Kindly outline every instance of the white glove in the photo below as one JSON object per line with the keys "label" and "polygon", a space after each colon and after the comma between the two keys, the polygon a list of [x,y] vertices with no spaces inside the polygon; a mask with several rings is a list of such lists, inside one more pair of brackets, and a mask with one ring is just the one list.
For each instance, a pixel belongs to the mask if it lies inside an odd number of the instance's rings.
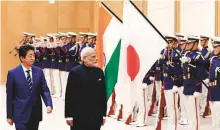
{"label": "white glove", "polygon": [[181,57],[180,60],[182,63],[185,63],[185,58],[183,57]]}
{"label": "white glove", "polygon": [[204,80],[203,80],[205,84],[208,84],[209,83],[209,79],[207,78]]}
{"label": "white glove", "polygon": [[185,57],[180,58],[180,61],[183,63],[187,63],[185,62],[190,63],[191,61],[191,59],[187,57],[183,56]]}
{"label": "white glove", "polygon": [[150,81],[154,81],[155,78],[150,76],[150,78],[149,76]]}
{"label": "white glove", "polygon": [[194,94],[193,94],[195,98],[200,96],[200,93],[198,92],[194,92]]}
{"label": "white glove", "polygon": [[178,87],[175,85],[174,85],[172,90],[174,94],[175,93],[178,92]]}
{"label": "white glove", "polygon": [[146,89],[147,88],[147,84],[145,83],[142,84],[142,89]]}
{"label": "white glove", "polygon": [[185,62],[190,63],[191,61],[191,59],[187,57],[185,57]]}

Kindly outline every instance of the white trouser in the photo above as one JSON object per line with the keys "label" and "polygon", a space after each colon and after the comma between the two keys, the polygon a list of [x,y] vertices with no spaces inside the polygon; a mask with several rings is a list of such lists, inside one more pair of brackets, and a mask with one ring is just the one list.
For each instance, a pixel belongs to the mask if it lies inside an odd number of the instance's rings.
{"label": "white trouser", "polygon": [[207,104],[207,98],[208,90],[204,84],[202,84],[202,93],[200,99],[200,113],[203,114],[205,110],[205,108]]}
{"label": "white trouser", "polygon": [[186,100],[184,103],[186,108],[187,108],[186,111],[187,116],[188,120],[188,130],[199,130],[200,128],[200,123],[199,108],[199,103],[200,97],[196,97],[193,95],[184,95]]}
{"label": "white trouser", "polygon": [[180,86],[178,92],[180,96],[180,110],[181,108],[180,117],[182,118],[179,118],[183,121],[187,121],[186,110],[186,108],[184,104],[186,101],[186,99],[184,98],[186,98],[184,94],[183,95],[183,91],[184,87],[182,86],[181,88]]}
{"label": "white trouser", "polygon": [[162,82],[160,81],[155,81],[156,95],[156,101],[158,101],[161,94],[161,90]]}
{"label": "white trouser", "polygon": [[172,89],[170,90],[165,90],[165,97],[167,109],[168,121],[168,125],[167,130],[176,130],[177,128],[178,108],[178,93],[174,93]]}
{"label": "white trouser", "polygon": [[55,91],[54,96],[55,97],[61,97],[62,90],[61,85],[60,79],[61,81],[60,76],[59,69],[52,69],[52,79],[51,77],[52,81],[52,89],[53,87]]}
{"label": "white trouser", "polygon": [[138,94],[139,100],[138,98],[137,103],[139,110],[137,116],[137,123],[140,124],[146,124],[147,119],[149,110],[152,103],[152,98],[153,88],[153,84],[150,85],[146,87],[148,88],[142,89],[139,90],[139,96]]}
{"label": "white trouser", "polygon": [[220,101],[210,101],[209,104],[210,102],[210,106],[212,113],[212,130],[220,130]]}
{"label": "white trouser", "polygon": [[133,110],[132,117],[132,122],[136,122],[137,120],[137,115],[139,110],[137,102],[136,102]]}
{"label": "white trouser", "polygon": [[60,79],[61,83],[62,91],[62,95],[61,95],[63,100],[64,99],[65,99],[66,88],[68,75],[69,73],[65,71],[60,71],[60,75],[61,81]]}
{"label": "white trouser", "polygon": [[54,89],[52,88],[51,79],[51,71],[50,73],[51,69],[47,68],[45,68],[44,70],[43,68],[45,77],[47,84],[47,85],[49,89],[51,94],[53,95],[54,93]]}

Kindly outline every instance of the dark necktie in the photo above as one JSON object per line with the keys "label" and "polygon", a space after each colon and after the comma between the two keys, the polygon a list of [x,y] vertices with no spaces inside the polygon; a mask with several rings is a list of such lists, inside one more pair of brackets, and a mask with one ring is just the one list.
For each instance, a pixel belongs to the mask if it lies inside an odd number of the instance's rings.
{"label": "dark necktie", "polygon": [[32,84],[33,86],[32,81],[30,74],[30,70],[25,71],[27,72],[27,82],[30,90],[32,93]]}

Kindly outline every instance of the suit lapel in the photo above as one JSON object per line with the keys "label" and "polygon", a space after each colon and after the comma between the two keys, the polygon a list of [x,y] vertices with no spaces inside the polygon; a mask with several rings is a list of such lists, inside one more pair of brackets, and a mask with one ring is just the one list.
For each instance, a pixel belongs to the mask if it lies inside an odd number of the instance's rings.
{"label": "suit lapel", "polygon": [[21,80],[23,80],[26,85],[28,85],[27,82],[27,80],[23,69],[21,65],[19,67],[19,74],[18,72],[19,76],[21,73]]}
{"label": "suit lapel", "polygon": [[33,67],[32,66],[32,71],[33,83],[33,87],[36,81],[37,74],[37,70]]}

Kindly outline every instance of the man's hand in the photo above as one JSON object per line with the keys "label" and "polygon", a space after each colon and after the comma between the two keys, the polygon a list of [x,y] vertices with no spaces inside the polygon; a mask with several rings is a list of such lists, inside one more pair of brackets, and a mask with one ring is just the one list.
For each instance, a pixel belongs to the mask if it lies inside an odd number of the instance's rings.
{"label": "man's hand", "polygon": [[194,92],[194,94],[193,94],[195,98],[199,97],[200,95],[200,93],[198,92]]}
{"label": "man's hand", "polygon": [[178,92],[178,87],[175,85],[174,85],[172,90],[174,94],[175,93]]}
{"label": "man's hand", "polygon": [[102,125],[104,125],[106,121],[105,117],[104,119],[103,117],[103,121]]}
{"label": "man's hand", "polygon": [[73,120],[66,120],[66,122],[69,126],[73,126]]}
{"label": "man's hand", "polygon": [[52,109],[49,105],[47,108],[47,112],[48,114],[52,113]]}
{"label": "man's hand", "polygon": [[12,119],[8,118],[7,121],[9,124],[10,125],[12,126],[14,122],[13,121]]}
{"label": "man's hand", "polygon": [[154,81],[155,78],[151,76],[149,77],[150,81]]}

